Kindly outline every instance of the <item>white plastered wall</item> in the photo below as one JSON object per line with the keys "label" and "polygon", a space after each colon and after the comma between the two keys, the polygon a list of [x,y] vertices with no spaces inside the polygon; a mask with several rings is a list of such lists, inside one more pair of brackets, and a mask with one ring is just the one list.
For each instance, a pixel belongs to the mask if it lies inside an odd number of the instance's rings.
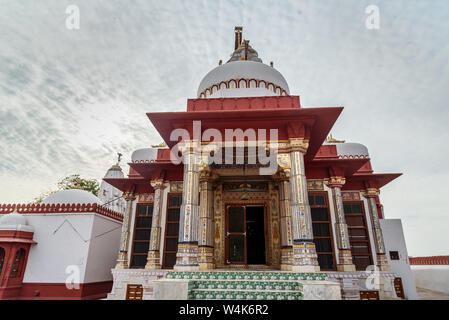
{"label": "white plastered wall", "polygon": [[[393,272],[399,275],[402,279],[404,292],[407,299],[419,299],[416,290],[415,280],[410,267],[407,249],[405,239],[404,237],[402,224],[400,219],[380,219],[380,224],[382,231],[388,260]],[[390,251],[398,251],[399,255],[399,260],[391,260],[390,255]]]}
{"label": "white plastered wall", "polygon": [[[23,281],[25,283],[65,283],[69,275],[75,276],[79,274],[79,283],[108,281],[112,279],[108,263],[93,260],[89,262],[89,252],[91,245],[93,251],[106,250],[102,257],[107,256],[109,260],[117,257],[117,247],[112,255],[113,249],[101,248],[101,243],[92,239],[93,230],[100,230],[115,225],[120,228],[121,223],[112,219],[102,217],[94,213],[67,213],[63,214],[53,213],[51,214],[33,214],[27,215],[28,224],[35,228],[33,240],[38,243],[31,246]],[[109,235],[112,244],[120,241],[120,232]]]}

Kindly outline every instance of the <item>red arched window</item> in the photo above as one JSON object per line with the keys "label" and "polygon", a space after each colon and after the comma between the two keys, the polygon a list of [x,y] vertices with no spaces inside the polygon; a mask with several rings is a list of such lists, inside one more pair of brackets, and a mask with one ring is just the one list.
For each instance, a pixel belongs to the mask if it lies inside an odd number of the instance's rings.
{"label": "red arched window", "polygon": [[9,278],[16,278],[21,276],[22,268],[23,270],[23,265],[25,257],[25,250],[22,248],[21,248],[17,250],[14,259],[13,264],[11,269]]}
{"label": "red arched window", "polygon": [[0,247],[0,276],[2,273],[3,266],[4,264],[5,256],[5,252],[4,248]]}

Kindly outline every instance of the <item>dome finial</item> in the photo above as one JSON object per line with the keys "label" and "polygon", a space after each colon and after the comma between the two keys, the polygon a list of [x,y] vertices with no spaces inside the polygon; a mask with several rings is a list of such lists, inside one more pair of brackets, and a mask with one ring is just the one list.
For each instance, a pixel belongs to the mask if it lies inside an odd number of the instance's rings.
{"label": "dome finial", "polygon": [[124,155],[122,153],[118,152],[117,151],[118,161],[117,159],[117,164],[115,165],[119,166],[121,159],[121,157]]}
{"label": "dome finial", "polygon": [[235,46],[234,50],[236,50],[242,42],[242,31],[243,27],[241,26],[235,26]]}

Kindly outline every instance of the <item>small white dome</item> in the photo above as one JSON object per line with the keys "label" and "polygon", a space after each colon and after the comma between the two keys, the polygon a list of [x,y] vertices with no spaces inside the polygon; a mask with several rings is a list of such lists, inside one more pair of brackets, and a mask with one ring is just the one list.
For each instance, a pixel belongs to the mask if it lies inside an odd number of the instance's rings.
{"label": "small white dome", "polygon": [[21,214],[14,212],[13,213],[2,215],[2,217],[0,217],[0,225],[7,226],[29,225],[27,220],[26,217]]}
{"label": "small white dome", "polygon": [[367,158],[369,157],[368,148],[362,144],[358,143],[324,143],[327,144],[335,145],[337,149],[337,153],[340,158]]}
{"label": "small white dome", "polygon": [[118,164],[114,165],[110,168],[108,170],[104,177],[105,178],[124,178],[124,175],[122,169]]}
{"label": "small white dome", "polygon": [[100,204],[100,199],[93,194],[87,191],[78,189],[70,189],[68,190],[62,190],[54,193],[50,195],[42,201],[42,204],[68,204],[66,203],[73,204],[91,204],[95,203]]}
{"label": "small white dome", "polygon": [[[269,96],[276,95],[276,93],[268,88],[269,84],[272,84],[279,87],[284,90],[286,94],[289,94],[289,88],[285,79],[279,71],[272,67],[260,62],[245,60],[239,61],[231,61],[215,68],[208,73],[202,80],[199,86],[197,94],[198,98],[207,89],[217,84],[216,92],[212,91],[206,98],[249,96]],[[235,86],[234,88],[220,88],[220,83],[238,79],[242,79],[249,80],[253,79],[257,81],[262,80],[266,83],[264,88],[257,87],[253,88],[251,83],[245,84],[245,88]],[[222,91],[233,90],[234,94],[230,91],[226,93],[217,94]],[[234,95],[237,90],[242,92],[236,95]]]}
{"label": "small white dome", "polygon": [[131,156],[132,160],[133,163],[138,162],[148,162],[153,161],[157,159],[157,153],[158,153],[157,149],[153,148],[142,148],[144,149],[139,149],[134,151]]}

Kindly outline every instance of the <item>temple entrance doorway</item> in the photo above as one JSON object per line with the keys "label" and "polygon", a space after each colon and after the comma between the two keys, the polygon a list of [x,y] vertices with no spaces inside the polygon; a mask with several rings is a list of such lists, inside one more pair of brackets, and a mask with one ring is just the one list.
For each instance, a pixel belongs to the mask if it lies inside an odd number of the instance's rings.
{"label": "temple entrance doorway", "polygon": [[267,261],[266,242],[266,227],[265,206],[261,205],[227,205],[226,224],[226,260],[227,264],[242,265],[266,265]]}

